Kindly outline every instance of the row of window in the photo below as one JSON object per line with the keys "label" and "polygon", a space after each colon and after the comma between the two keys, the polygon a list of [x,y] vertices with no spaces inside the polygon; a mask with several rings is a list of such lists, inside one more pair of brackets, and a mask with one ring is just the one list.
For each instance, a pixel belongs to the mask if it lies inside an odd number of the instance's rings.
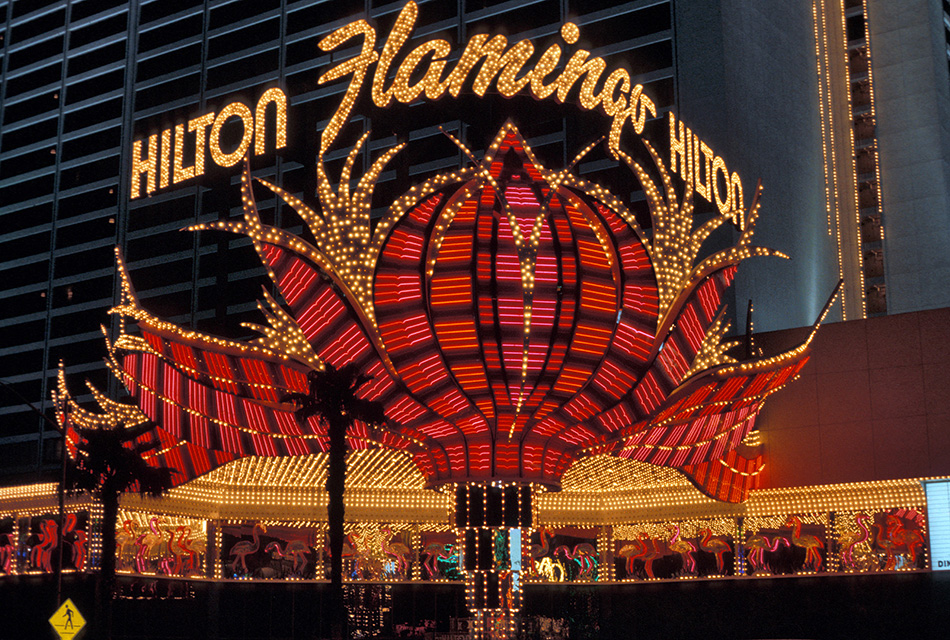
{"label": "row of window", "polygon": [[[227,103],[278,82],[291,98],[290,145],[278,154],[253,158],[255,172],[314,203],[314,155],[320,129],[338,105],[345,82],[319,87],[316,80],[332,59],[317,49],[319,37],[352,20],[368,3],[301,0],[241,0],[203,3],[198,0],[156,0],[139,4],[118,0],[0,0],[0,205],[0,296],[11,313],[0,315],[0,379],[11,381],[31,402],[47,405],[59,360],[64,360],[75,392],[82,392],[80,380],[88,377],[101,388],[113,386],[101,362],[106,349],[98,326],[114,322],[105,312],[115,301],[114,245],[122,244],[139,296],[150,311],[169,320],[228,337],[248,337],[240,321],[260,322],[255,302],[267,280],[249,243],[224,234],[180,232],[180,228],[196,221],[240,216],[235,170],[210,170],[200,179],[130,202],[126,192],[130,141],[195,116],[198,109],[217,110]],[[571,15],[582,26],[580,46],[611,43],[608,64],[642,72],[647,92],[662,110],[673,103],[671,9],[667,0],[504,1],[421,2],[417,41],[443,36],[457,45],[479,30],[502,34],[510,24],[542,43],[555,38],[561,22]],[[460,164],[460,151],[434,126],[418,134],[417,106],[404,106],[382,113],[364,97],[356,112],[366,113],[364,127],[374,131],[369,145],[374,158],[396,142],[411,140],[411,145],[394,159],[374,193],[373,212],[381,215],[402,192],[429,175]],[[605,133],[603,115],[561,113],[518,97],[510,108],[524,112],[523,129],[541,159],[554,168],[570,161],[579,150]],[[19,447],[4,471],[28,469],[50,456],[46,427],[28,408],[4,399],[0,404],[0,460]],[[479,150],[494,136],[502,110],[464,97],[426,106],[425,124],[441,124]],[[600,150],[577,167],[578,172],[636,200],[627,171],[605,162]],[[379,47],[394,22],[401,4],[380,0],[369,3]],[[287,207],[278,208],[261,193],[263,217],[299,234],[301,223]],[[350,126],[327,167],[331,176],[339,175],[347,145],[355,143],[361,125]]]}

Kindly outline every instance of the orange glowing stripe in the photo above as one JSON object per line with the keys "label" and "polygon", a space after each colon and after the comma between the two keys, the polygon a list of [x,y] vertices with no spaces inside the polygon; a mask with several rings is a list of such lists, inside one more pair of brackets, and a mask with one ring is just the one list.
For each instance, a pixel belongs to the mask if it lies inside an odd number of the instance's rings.
{"label": "orange glowing stripe", "polygon": [[472,248],[472,241],[471,237],[461,236],[452,236],[444,239],[439,250],[439,261],[444,263],[466,261],[470,259]]}
{"label": "orange glowing stripe", "polygon": [[438,307],[455,306],[469,303],[471,300],[470,290],[452,292],[448,293],[444,292],[438,295],[434,293],[430,298],[430,302],[433,307]]}
{"label": "orange glowing stripe", "polygon": [[605,253],[603,247],[598,243],[590,240],[578,239],[577,245],[582,264],[601,268],[606,270],[611,266],[611,262]]}

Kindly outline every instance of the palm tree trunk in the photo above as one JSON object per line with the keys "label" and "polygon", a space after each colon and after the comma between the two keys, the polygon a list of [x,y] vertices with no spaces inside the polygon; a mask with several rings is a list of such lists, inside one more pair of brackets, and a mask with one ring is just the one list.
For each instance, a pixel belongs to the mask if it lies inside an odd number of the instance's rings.
{"label": "palm tree trunk", "polygon": [[112,613],[116,579],[116,538],[115,534],[119,508],[119,496],[118,492],[103,491],[102,496],[103,516],[101,532],[102,540],[102,548],[100,578],[98,624],[102,638],[110,640],[112,629]]}
{"label": "palm tree trunk", "polygon": [[346,614],[344,606],[342,575],[342,555],[344,536],[344,494],[346,466],[345,462],[346,446],[345,436],[347,424],[345,418],[341,416],[329,422],[328,428],[330,443],[328,473],[326,486],[328,493],[328,524],[331,559],[330,578],[331,587],[330,600],[331,636],[335,640],[340,640],[345,637],[346,623]]}

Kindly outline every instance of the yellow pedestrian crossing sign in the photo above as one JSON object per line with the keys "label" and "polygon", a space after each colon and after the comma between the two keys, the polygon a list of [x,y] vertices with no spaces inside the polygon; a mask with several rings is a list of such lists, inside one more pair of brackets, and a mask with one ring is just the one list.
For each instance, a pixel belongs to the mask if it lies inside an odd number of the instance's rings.
{"label": "yellow pedestrian crossing sign", "polygon": [[85,625],[85,620],[70,598],[66,599],[53,615],[48,620],[61,639],[68,640],[75,638]]}

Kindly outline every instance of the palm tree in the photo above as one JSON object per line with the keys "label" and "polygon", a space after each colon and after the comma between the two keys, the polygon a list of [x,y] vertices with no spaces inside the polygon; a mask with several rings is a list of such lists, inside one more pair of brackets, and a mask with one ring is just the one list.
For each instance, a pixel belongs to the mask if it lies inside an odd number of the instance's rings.
{"label": "palm tree", "polygon": [[102,558],[97,617],[102,625],[102,637],[111,638],[112,603],[116,579],[116,531],[120,495],[132,491],[149,496],[159,496],[172,487],[171,468],[150,466],[142,455],[158,447],[158,442],[134,443],[137,439],[155,427],[155,423],[146,422],[129,428],[122,424],[114,428],[77,428],[79,437],[76,459],[66,470],[66,488],[72,494],[84,492],[94,496],[100,501],[103,509],[102,532]]}
{"label": "palm tree", "polygon": [[372,377],[358,373],[355,365],[351,363],[338,369],[327,363],[323,371],[311,370],[308,374],[308,393],[289,393],[282,399],[296,404],[295,418],[302,423],[314,416],[327,429],[329,440],[329,460],[326,487],[328,494],[328,520],[331,561],[330,579],[331,583],[331,632],[334,640],[344,637],[346,618],[343,603],[342,566],[342,554],[344,538],[344,494],[346,467],[346,431],[356,420],[369,425],[381,425],[385,420],[382,403],[358,398],[356,394]]}

